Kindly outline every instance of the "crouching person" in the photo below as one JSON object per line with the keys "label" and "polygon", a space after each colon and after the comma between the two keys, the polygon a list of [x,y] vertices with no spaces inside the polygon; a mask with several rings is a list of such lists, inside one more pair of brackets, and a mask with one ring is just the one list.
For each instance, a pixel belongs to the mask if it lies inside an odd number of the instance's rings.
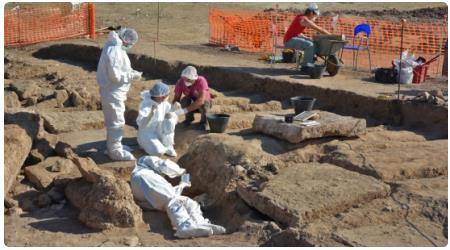
{"label": "crouching person", "polygon": [[140,103],[139,114],[136,121],[138,126],[138,135],[137,140],[141,148],[143,148],[148,155],[165,155],[176,157],[177,155],[174,146],[175,127],[178,121],[177,112],[180,113],[181,107],[179,103],[172,105],[167,101],[169,94],[169,86],[159,81],[150,91],[145,91],[141,93],[142,102]]}
{"label": "crouching person", "polygon": [[223,234],[227,231],[223,227],[213,224],[207,219],[203,217],[202,212],[198,203],[188,197],[181,195],[183,188],[190,186],[190,182],[186,182],[182,181],[178,186],[173,187],[162,175],[172,178],[185,174],[185,169],[180,168],[176,163],[170,160],[164,160],[155,156],[145,156],[138,159],[132,172],[131,177],[131,187],[135,199],[143,208],[160,210],[166,212],[171,222],[172,226],[176,229],[175,236],[179,238],[186,238],[207,236],[219,234]]}
{"label": "crouching person", "polygon": [[[177,112],[177,115],[181,115],[185,114],[185,121],[182,123],[186,126],[189,126],[194,120],[194,112],[200,112],[201,116],[200,125],[206,129],[206,123],[207,125],[206,116],[207,112],[209,111],[212,105],[212,97],[209,89],[207,80],[202,76],[198,76],[196,68],[192,66],[188,66],[182,71],[181,78],[176,82],[175,93],[173,103],[177,102],[181,102],[182,109]],[[184,94],[183,98],[180,97]]]}

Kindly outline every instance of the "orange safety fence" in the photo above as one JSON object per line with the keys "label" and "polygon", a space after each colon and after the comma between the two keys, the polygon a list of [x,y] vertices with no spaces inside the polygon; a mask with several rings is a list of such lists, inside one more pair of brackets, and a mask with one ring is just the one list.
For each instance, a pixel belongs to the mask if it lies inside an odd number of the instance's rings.
{"label": "orange safety fence", "polygon": [[[242,51],[272,53],[274,44],[282,46],[283,37],[296,14],[291,12],[278,12],[274,11],[266,12],[237,11],[233,10],[222,10],[211,8],[209,12],[210,35],[209,43],[219,45],[231,45],[238,46]],[[335,34],[344,34],[348,44],[352,45],[354,26],[365,22],[371,26],[371,32],[369,40],[372,68],[381,67],[391,67],[393,59],[398,59],[400,55],[401,29],[401,22],[374,19],[359,17],[339,17],[333,28],[331,16],[322,16],[317,19],[316,23]],[[448,37],[447,18],[440,21],[431,23],[406,22],[404,28],[403,49],[417,56],[422,56],[428,60],[441,53],[446,53],[445,46]],[[441,74],[445,56],[441,56],[437,61],[431,64],[428,71],[431,76]],[[359,51],[358,68],[369,68],[369,59],[366,51]],[[344,50],[343,60],[348,65],[352,65],[353,52],[349,50]],[[315,32],[309,28],[307,35],[312,36]]]}
{"label": "orange safety fence", "polygon": [[80,37],[89,35],[91,38],[95,38],[95,9],[94,4],[88,3],[83,3],[73,6],[69,3],[63,4],[53,4],[29,6],[22,7],[21,5],[11,9],[5,9],[4,21],[5,41],[5,46],[20,46],[42,42],[74,37]]}

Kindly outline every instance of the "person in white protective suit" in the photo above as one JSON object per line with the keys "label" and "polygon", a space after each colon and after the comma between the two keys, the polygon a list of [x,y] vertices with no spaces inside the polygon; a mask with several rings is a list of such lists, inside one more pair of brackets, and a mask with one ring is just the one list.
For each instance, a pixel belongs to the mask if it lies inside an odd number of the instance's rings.
{"label": "person in white protective suit", "polygon": [[138,136],[137,140],[140,146],[150,155],[161,155],[165,154],[169,156],[176,157],[177,155],[174,146],[175,127],[178,121],[178,118],[174,111],[182,108],[178,103],[171,105],[167,100],[170,91],[169,86],[161,82],[157,82],[150,91],[145,91],[141,93],[142,101],[139,110],[139,114],[136,121],[138,126]]}
{"label": "person in white protective suit", "polygon": [[198,203],[190,198],[181,195],[183,188],[190,186],[190,182],[181,181],[179,185],[174,187],[161,175],[165,175],[171,178],[183,175],[186,171],[171,160],[164,160],[155,156],[142,156],[136,163],[131,175],[131,186],[134,197],[142,207],[154,209],[166,212],[171,222],[172,226],[176,229],[175,236],[179,238],[186,238],[208,236],[215,234],[223,234],[227,231],[221,226],[213,224],[207,219],[203,217],[202,212]]}
{"label": "person in white protective suit", "polygon": [[127,94],[132,80],[140,80],[142,73],[132,69],[128,56],[126,51],[132,47],[138,40],[138,36],[135,30],[127,28],[123,28],[118,31],[110,31],[108,39],[103,48],[98,65],[96,77],[100,90],[101,100],[107,134],[107,148],[106,152],[111,159],[116,160],[135,160],[128,147],[122,145],[123,128],[125,124],[124,114],[125,110],[125,102],[127,98]]}

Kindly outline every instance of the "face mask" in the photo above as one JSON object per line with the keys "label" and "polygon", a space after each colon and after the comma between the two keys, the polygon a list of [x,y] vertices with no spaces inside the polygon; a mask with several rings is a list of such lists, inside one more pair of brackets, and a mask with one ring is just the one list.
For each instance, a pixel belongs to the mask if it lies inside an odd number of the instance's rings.
{"label": "face mask", "polygon": [[122,45],[122,47],[121,45],[122,49],[126,51],[132,48],[134,46],[132,45]]}
{"label": "face mask", "polygon": [[188,81],[185,80],[185,85],[188,87],[192,86],[192,83]]}

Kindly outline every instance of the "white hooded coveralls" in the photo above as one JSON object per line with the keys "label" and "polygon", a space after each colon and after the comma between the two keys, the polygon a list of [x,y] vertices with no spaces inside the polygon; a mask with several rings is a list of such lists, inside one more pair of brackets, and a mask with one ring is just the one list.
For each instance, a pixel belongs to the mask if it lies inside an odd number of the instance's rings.
{"label": "white hooded coveralls", "polygon": [[[141,92],[142,101],[139,110],[139,114],[136,121],[138,126],[138,135],[137,140],[140,146],[150,155],[164,155],[169,149],[173,150],[174,140],[174,134],[175,126],[178,122],[178,118],[176,115],[172,116],[168,113],[172,112],[172,106],[169,102],[165,101],[158,103],[152,100],[148,91]],[[165,118],[167,114],[170,118],[169,119]]]}
{"label": "white hooded coveralls", "polygon": [[104,119],[107,132],[107,151],[109,156],[114,160],[134,160],[133,154],[123,149],[121,142],[123,133],[123,128],[125,124],[124,111],[125,113],[125,103],[132,78],[133,78],[133,71],[127,53],[122,48],[122,42],[118,35],[115,31],[111,31],[105,44],[98,64],[96,78],[100,89],[102,108],[104,115]]}
{"label": "white hooded coveralls", "polygon": [[211,224],[209,220],[203,217],[199,204],[188,197],[181,196],[181,193],[186,184],[181,182],[179,186],[174,187],[165,179],[160,175],[164,174],[172,178],[179,176],[185,173],[185,169],[180,168],[175,162],[168,160],[164,160],[155,156],[146,156],[139,158],[131,175],[131,186],[134,197],[141,204],[147,202],[153,208],[162,211],[166,211],[172,225],[176,230],[175,237],[184,238],[207,236],[214,234],[221,234],[225,233],[225,228],[217,225]]}

